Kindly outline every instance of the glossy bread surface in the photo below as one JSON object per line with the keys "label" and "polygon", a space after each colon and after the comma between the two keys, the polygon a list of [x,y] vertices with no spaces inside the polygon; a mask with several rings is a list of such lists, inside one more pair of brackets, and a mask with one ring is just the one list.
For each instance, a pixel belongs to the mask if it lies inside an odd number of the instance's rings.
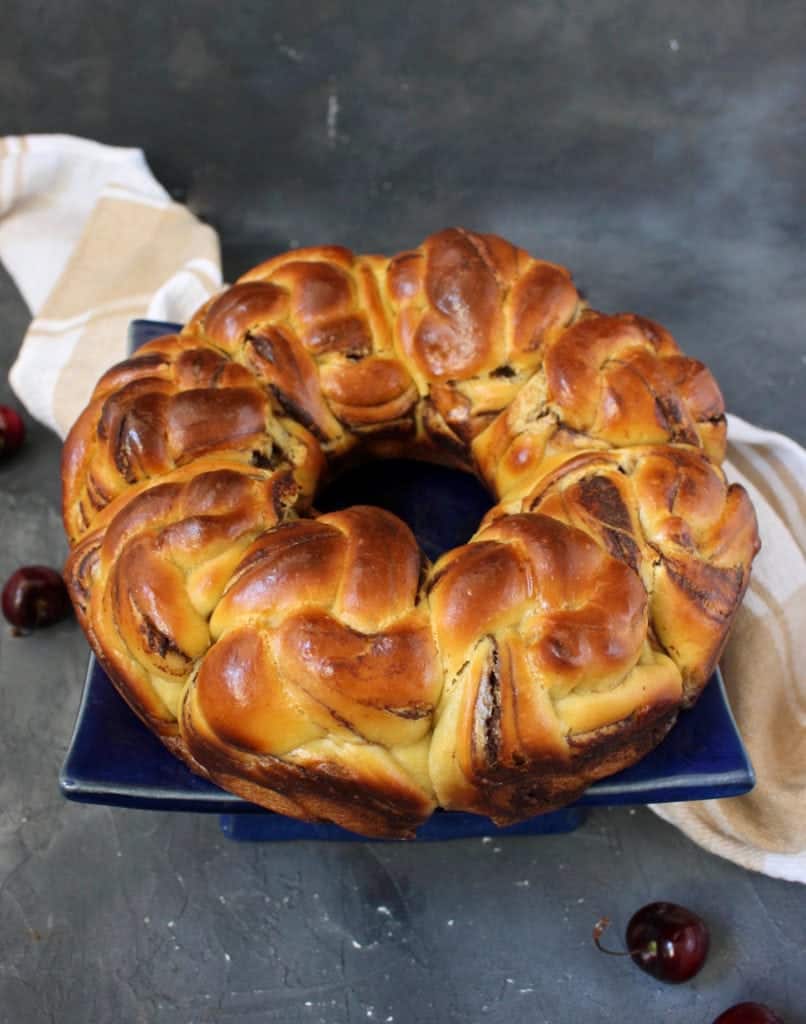
{"label": "glossy bread surface", "polygon": [[[295,251],[262,264],[202,308],[180,334],[158,339],[106,375],[64,445],[64,521],[74,546],[65,572],[84,629],[116,686],[146,723],[193,769],[249,800],[306,820],[330,820],[368,835],[409,836],[438,804],[512,822],[570,802],[591,782],[634,762],[655,746],[710,676],[745,588],[758,541],[752,509],[741,487],[727,485],[717,465],[724,451],[724,412],[718,388],[704,365],[683,355],[666,330],[638,316],[606,316],[586,308],[565,269],[535,259],[501,239],[449,228],[390,260],[331,247]],[[499,501],[468,543],[429,565],[409,530],[393,515],[364,505],[319,517],[311,510],[318,484],[356,459],[404,454],[476,471]]]}

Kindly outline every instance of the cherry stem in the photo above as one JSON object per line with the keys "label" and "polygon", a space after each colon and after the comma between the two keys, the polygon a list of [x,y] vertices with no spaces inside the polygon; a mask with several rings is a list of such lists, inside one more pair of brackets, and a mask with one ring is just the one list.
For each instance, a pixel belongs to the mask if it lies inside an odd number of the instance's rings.
{"label": "cherry stem", "polygon": [[609,949],[603,946],[600,941],[602,935],[611,923],[609,918],[603,917],[597,921],[593,929],[593,940],[598,950],[603,953],[613,956],[628,956],[632,954],[628,951],[617,951]]}

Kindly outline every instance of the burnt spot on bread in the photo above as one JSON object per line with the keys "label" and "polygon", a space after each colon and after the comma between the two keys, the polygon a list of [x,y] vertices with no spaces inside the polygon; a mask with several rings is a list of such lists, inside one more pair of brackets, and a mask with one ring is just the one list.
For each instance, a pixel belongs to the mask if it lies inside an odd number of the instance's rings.
{"label": "burnt spot on bread", "polygon": [[494,378],[511,378],[517,376],[517,371],[511,366],[506,364],[495,368],[490,372],[490,376]]}

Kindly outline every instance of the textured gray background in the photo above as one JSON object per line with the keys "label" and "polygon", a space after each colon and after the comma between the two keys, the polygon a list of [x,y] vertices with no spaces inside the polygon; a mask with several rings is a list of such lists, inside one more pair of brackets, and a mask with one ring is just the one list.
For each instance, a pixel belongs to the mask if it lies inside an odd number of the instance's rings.
{"label": "textured gray background", "polygon": [[[220,229],[228,276],[290,244],[332,242],[391,252],[450,222],[499,232],[542,255],[569,264],[595,304],[656,316],[715,371],[732,411],[806,441],[804,313],[806,9],[802,3],[694,2],[658,3],[212,3],[131,6],[120,1],[15,2],[5,4],[0,45],[0,133],[63,131],[144,148],[160,180]],[[645,810],[598,810],[574,836],[434,845],[234,845],[220,837],[213,818],[83,807],[62,802],[55,784],[76,709],[88,650],[74,623],[26,639],[0,638],[0,1021],[82,1022],[433,1022],[704,1021],[740,997],[769,1001],[793,1024],[805,1021],[804,888],[746,873],[703,852]],[[700,910],[714,926],[714,948],[705,971],[686,987],[662,987],[625,962],[597,955],[589,939],[592,922],[605,912],[622,928],[633,909],[656,897],[680,900]],[[25,454],[0,468],[0,576],[30,561],[59,564],[65,550],[58,518],[58,443],[33,424]],[[0,270],[0,353],[7,369],[28,319],[22,301]]]}

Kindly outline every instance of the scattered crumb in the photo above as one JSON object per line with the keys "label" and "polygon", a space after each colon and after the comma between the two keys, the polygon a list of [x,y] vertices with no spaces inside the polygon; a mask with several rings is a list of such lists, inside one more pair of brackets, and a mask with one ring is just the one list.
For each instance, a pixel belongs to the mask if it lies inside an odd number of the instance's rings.
{"label": "scattered crumb", "polygon": [[358,949],[363,949],[362,944],[357,941],[357,940],[353,939],[351,945],[352,943],[353,948]]}
{"label": "scattered crumb", "polygon": [[502,852],[502,848],[499,846],[497,846],[493,848],[493,852],[495,853],[499,853]]}
{"label": "scattered crumb", "polygon": [[295,62],[300,63],[303,59],[302,54],[294,48],[286,45],[280,45],[278,48],[280,52]]}
{"label": "scattered crumb", "polygon": [[515,881],[514,885],[517,887],[529,887],[531,882],[527,879],[523,880]]}
{"label": "scattered crumb", "polygon": [[577,900],[577,904],[584,904],[585,900],[584,898],[578,898]]}
{"label": "scattered crumb", "polygon": [[151,920],[149,916],[145,916],[143,919],[143,923],[146,925],[149,925]]}
{"label": "scattered crumb", "polygon": [[484,836],[486,837],[482,837],[481,842],[484,844],[488,844],[492,842],[492,837],[488,836]]}
{"label": "scattered crumb", "polygon": [[533,987],[524,987],[526,988],[521,988],[518,990],[520,995],[521,994],[526,994],[531,993],[534,991]]}
{"label": "scattered crumb", "polygon": [[306,1000],[304,1004],[306,1008],[307,1007],[312,1007],[312,1001],[308,1000]]}
{"label": "scattered crumb", "polygon": [[679,41],[675,38],[670,38],[668,44],[670,50],[674,52],[678,52],[680,48]]}
{"label": "scattered crumb", "polygon": [[447,922],[447,926],[449,927],[453,927],[454,925],[454,919],[448,919]]}
{"label": "scattered crumb", "polygon": [[338,95],[334,92],[328,96],[327,114],[326,119],[328,141],[331,146],[336,143],[338,132],[338,120],[340,109]]}
{"label": "scattered crumb", "polygon": [[173,929],[175,927],[175,923],[173,920],[169,920],[171,921],[168,921],[167,926],[169,929]]}
{"label": "scattered crumb", "polygon": [[227,952],[224,953],[224,958],[226,962],[231,962],[231,955]]}
{"label": "scattered crumb", "polygon": [[509,984],[514,984],[514,979],[508,977],[507,979],[506,977],[506,983]]}
{"label": "scattered crumb", "polygon": [[376,909],[377,913],[381,914],[385,916],[391,916],[391,910],[387,906],[383,905],[379,905]]}

